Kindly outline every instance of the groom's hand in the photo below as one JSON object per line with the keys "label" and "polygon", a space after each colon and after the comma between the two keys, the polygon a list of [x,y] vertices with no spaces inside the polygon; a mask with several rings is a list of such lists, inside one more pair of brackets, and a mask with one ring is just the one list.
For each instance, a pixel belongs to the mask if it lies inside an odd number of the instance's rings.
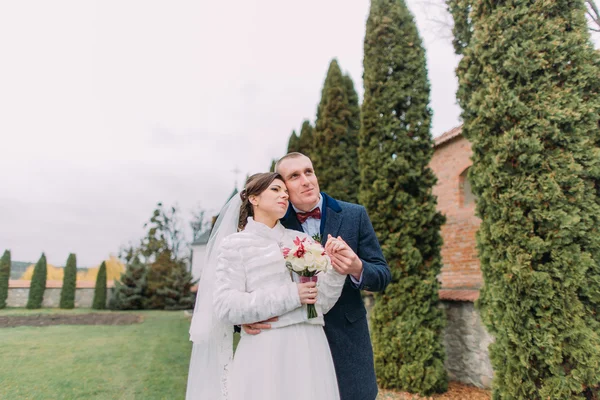
{"label": "groom's hand", "polygon": [[278,321],[278,317],[274,317],[265,321],[249,324],[243,324],[242,327],[246,334],[254,335],[258,334],[264,329],[270,329],[271,327],[270,323]]}
{"label": "groom's hand", "polygon": [[336,239],[329,234],[325,249],[331,259],[333,268],[340,274],[348,275],[352,275],[356,280],[360,280],[363,268],[363,262],[339,235]]}

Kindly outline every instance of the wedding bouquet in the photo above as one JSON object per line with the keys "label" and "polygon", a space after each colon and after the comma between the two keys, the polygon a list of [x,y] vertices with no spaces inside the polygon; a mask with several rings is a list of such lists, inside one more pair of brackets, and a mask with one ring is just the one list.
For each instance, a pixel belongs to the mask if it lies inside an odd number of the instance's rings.
{"label": "wedding bouquet", "polygon": [[[297,237],[293,240],[294,246],[291,248],[284,247],[282,250],[286,263],[286,267],[291,271],[299,275],[301,283],[312,281],[317,282],[317,274],[321,272],[326,273],[331,267],[331,260],[320,243],[308,237],[301,239]],[[318,317],[315,306],[312,303],[307,305],[308,319]]]}

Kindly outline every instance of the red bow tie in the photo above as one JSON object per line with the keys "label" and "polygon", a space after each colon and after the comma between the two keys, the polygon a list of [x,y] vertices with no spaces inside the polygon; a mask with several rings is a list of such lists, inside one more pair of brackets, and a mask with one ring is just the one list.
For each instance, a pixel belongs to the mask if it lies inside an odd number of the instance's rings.
{"label": "red bow tie", "polygon": [[297,217],[301,225],[302,224],[310,217],[317,219],[321,219],[321,213],[320,208],[316,208],[311,211],[307,212],[299,212],[297,213]]}

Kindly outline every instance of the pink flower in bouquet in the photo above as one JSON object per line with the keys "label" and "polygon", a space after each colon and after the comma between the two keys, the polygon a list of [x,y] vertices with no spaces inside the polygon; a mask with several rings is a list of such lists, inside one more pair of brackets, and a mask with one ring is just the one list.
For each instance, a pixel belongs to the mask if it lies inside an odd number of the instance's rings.
{"label": "pink flower in bouquet", "polygon": [[[296,237],[293,242],[294,246],[291,248],[283,248],[282,250],[288,269],[296,273],[301,277],[309,277],[313,282],[317,279],[316,275],[321,272],[326,273],[331,267],[331,262],[322,245],[310,238],[302,238]],[[317,312],[313,304],[307,305],[308,317],[313,318],[317,316]],[[307,279],[301,279],[301,281],[307,281]]]}

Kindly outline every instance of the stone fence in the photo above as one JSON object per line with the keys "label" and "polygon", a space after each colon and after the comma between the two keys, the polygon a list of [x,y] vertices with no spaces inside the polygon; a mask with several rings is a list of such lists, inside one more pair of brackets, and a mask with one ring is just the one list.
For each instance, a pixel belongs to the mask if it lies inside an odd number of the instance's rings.
{"label": "stone fence", "polygon": [[[493,371],[489,358],[488,345],[494,341],[486,330],[474,305],[474,301],[478,298],[479,292],[475,290],[440,290],[440,306],[445,310],[447,321],[444,333],[444,342],[446,353],[446,360],[445,365],[450,380],[489,389],[493,375]],[[372,295],[366,295],[364,299],[368,314],[374,304]]]}
{"label": "stone fence", "polygon": [[[27,303],[31,281],[27,280],[9,280],[9,288],[7,302],[7,307],[25,307]],[[75,308],[91,308],[94,295],[95,281],[77,281],[76,285],[75,300]],[[58,308],[60,304],[60,295],[62,288],[62,281],[48,280],[46,284],[42,306],[44,308]],[[114,282],[107,282],[107,289],[114,287]],[[107,303],[110,299],[111,291],[107,290]]]}

